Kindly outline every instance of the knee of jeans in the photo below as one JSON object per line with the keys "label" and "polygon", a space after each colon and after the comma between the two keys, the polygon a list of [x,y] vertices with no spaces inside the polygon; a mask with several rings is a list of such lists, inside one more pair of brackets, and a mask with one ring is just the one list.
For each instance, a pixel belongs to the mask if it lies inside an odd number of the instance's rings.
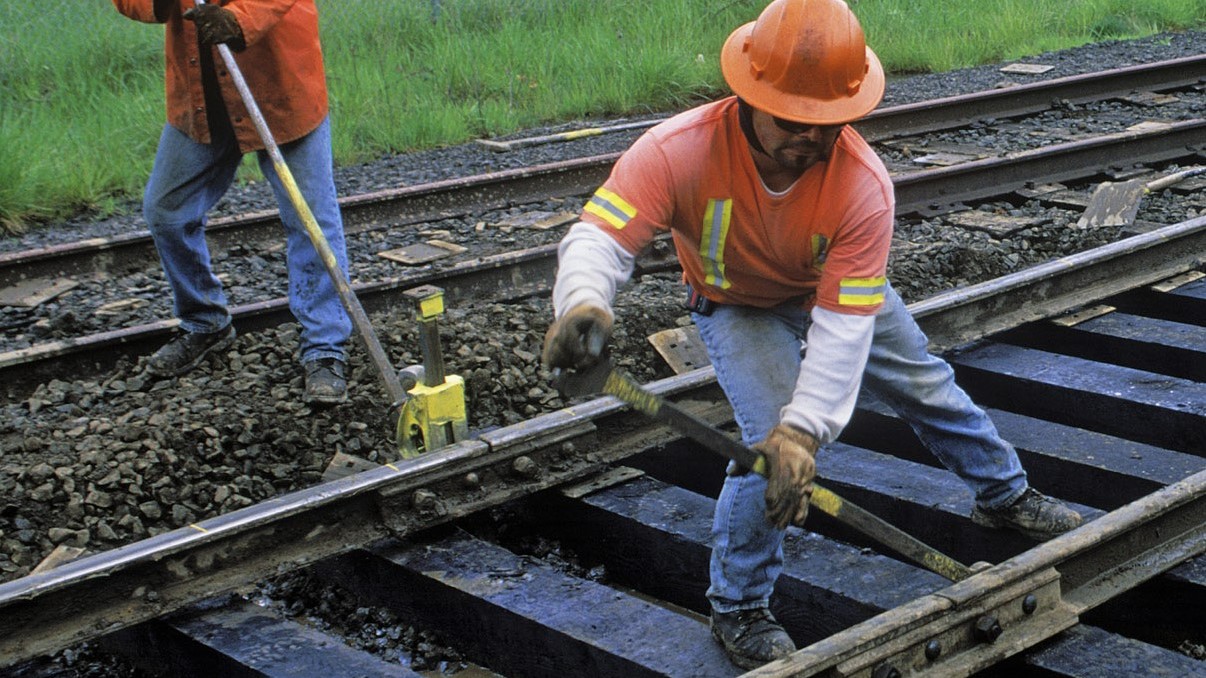
{"label": "knee of jeans", "polygon": [[171,229],[171,225],[179,221],[178,216],[175,212],[164,207],[161,200],[147,196],[143,202],[143,215],[148,227],[152,233],[161,233]]}

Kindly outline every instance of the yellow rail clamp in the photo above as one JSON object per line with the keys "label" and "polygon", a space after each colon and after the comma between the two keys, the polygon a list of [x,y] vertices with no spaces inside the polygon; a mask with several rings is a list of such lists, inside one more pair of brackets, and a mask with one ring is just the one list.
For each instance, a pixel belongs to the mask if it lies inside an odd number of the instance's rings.
{"label": "yellow rail clamp", "polygon": [[468,437],[467,416],[463,378],[457,375],[447,375],[443,384],[433,387],[420,383],[409,391],[410,396],[404,406],[398,423],[397,440],[402,458],[412,458],[424,452],[440,448]]}
{"label": "yellow rail clamp", "polygon": [[435,286],[426,285],[405,292],[414,301],[419,327],[419,338],[424,361],[420,371],[410,367],[402,372],[417,375],[416,385],[408,390],[408,397],[402,406],[397,425],[396,439],[399,452],[405,459],[465,439],[468,435],[464,382],[460,376],[445,374],[438,328],[438,318],[445,310],[443,289]]}

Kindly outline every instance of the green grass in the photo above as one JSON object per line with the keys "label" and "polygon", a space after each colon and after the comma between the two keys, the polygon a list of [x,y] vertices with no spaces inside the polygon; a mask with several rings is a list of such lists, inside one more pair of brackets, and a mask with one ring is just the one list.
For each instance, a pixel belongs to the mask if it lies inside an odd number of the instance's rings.
{"label": "green grass", "polygon": [[[721,44],[734,27],[757,16],[765,0],[386,0],[319,2],[333,113],[334,148],[337,164],[364,162],[387,154],[430,148],[576,118],[677,110],[727,93],[716,62]],[[163,120],[162,27],[132,22],[115,11],[109,1],[52,0],[40,3],[0,2],[0,231],[16,232],[85,208],[102,214],[139,196],[148,173]],[[956,3],[945,0],[849,0],[890,74],[946,70],[1021,57],[1102,40],[1140,37],[1167,31],[1202,28],[1206,20],[1206,0],[990,0]],[[240,176],[252,179],[258,171],[248,162]]]}

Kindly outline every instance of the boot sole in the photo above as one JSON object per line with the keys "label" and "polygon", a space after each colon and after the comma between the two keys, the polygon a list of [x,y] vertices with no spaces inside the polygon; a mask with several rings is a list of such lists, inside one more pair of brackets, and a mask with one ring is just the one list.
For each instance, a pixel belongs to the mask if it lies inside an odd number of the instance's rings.
{"label": "boot sole", "polygon": [[344,395],[336,397],[326,396],[303,396],[303,402],[307,404],[333,405],[345,403],[348,399],[346,393]]}

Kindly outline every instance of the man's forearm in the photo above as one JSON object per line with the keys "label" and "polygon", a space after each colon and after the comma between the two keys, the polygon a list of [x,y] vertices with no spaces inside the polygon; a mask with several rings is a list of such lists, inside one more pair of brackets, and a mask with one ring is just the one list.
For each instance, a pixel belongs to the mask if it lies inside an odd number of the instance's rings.
{"label": "man's forearm", "polygon": [[807,336],[807,347],[792,400],[780,413],[781,421],[811,434],[824,444],[836,439],[852,415],[865,369],[874,330],[874,316],[862,316],[842,314],[816,307],[812,314],[812,323]]}
{"label": "man's forearm", "polygon": [[583,303],[591,303],[609,311],[617,288],[631,278],[636,259],[613,239],[596,226],[583,222],[577,222],[569,231],[560,243],[558,269],[553,293],[554,317],[560,317],[566,310]]}

